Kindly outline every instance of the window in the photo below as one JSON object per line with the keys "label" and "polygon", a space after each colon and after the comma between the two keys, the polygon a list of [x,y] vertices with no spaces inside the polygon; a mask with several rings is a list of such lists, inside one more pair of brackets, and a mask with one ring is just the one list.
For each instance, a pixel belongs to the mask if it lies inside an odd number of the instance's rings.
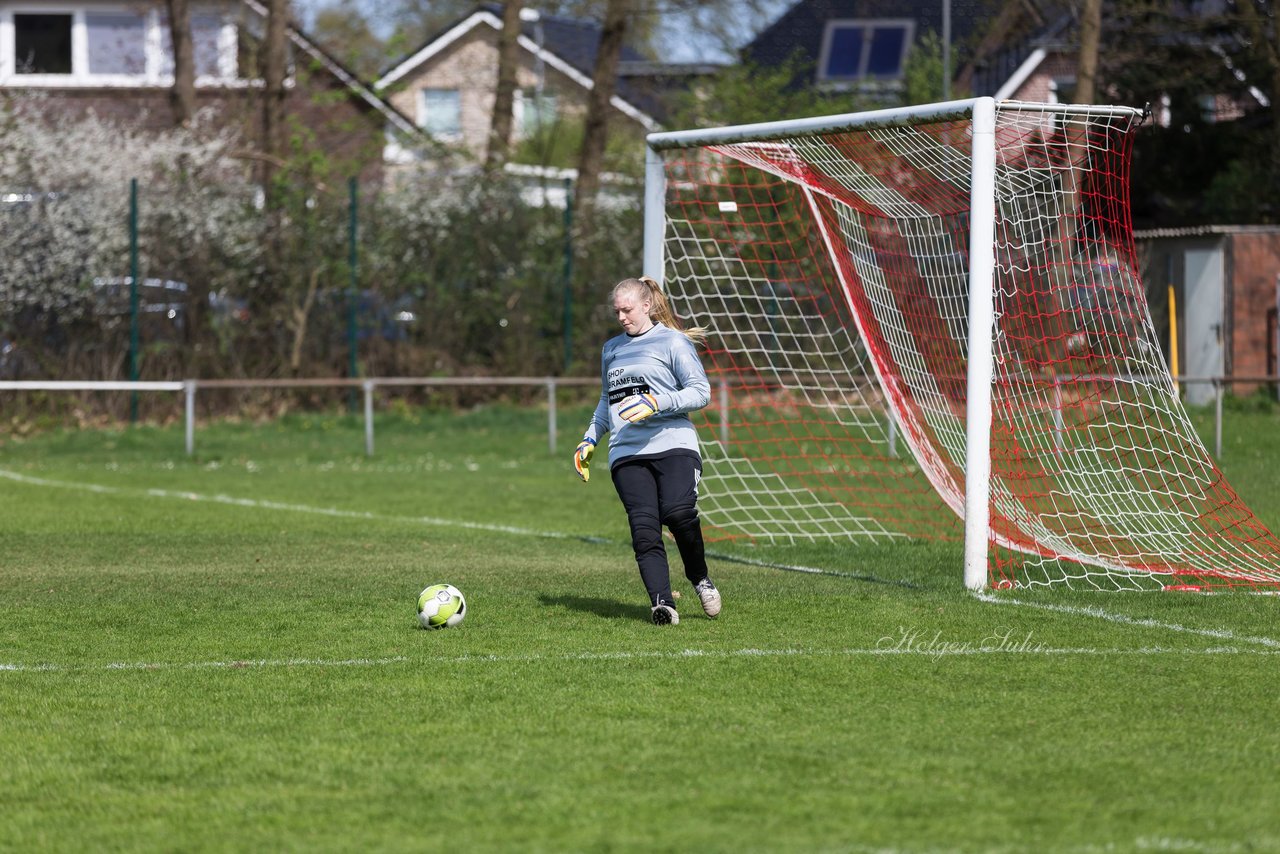
{"label": "window", "polygon": [[[217,15],[192,13],[190,17],[191,34],[193,46],[195,76],[200,77],[218,78],[223,76],[220,66],[220,39],[223,28],[223,20]],[[171,28],[166,16],[162,16],[160,21],[163,59],[161,70],[161,75],[172,75],[174,71]]]}
{"label": "window", "polygon": [[1075,96],[1077,84],[1074,76],[1052,78],[1049,84],[1048,103],[1075,103]]}
{"label": "window", "polygon": [[[265,47],[265,21],[253,15],[239,21],[234,34],[235,41],[234,56],[228,56],[228,62],[232,67],[228,76],[244,79],[261,79],[265,77],[266,52]],[[290,41],[286,45],[286,74],[291,77],[295,74],[294,44]]]}
{"label": "window", "polygon": [[72,26],[73,16],[69,14],[14,14],[14,24],[15,71],[20,74],[70,74],[72,70]]}
{"label": "window", "polygon": [[[173,74],[171,35],[163,4],[133,0],[69,0],[58,4],[59,13],[11,12],[0,9],[0,83],[21,79],[21,85],[33,87],[130,87],[167,85]],[[239,40],[238,28],[226,15],[204,6],[191,14],[195,74],[203,85],[236,80],[236,51]]]}
{"label": "window", "polygon": [[870,19],[866,20],[835,20],[827,22],[819,62],[819,80],[831,83],[884,80],[898,80],[901,76],[914,34],[914,22],[906,19]]}
{"label": "window", "polygon": [[517,136],[524,137],[535,135],[541,130],[551,127],[556,119],[558,106],[556,96],[545,91],[541,93],[521,91],[517,91],[513,109],[514,122]]}
{"label": "window", "polygon": [[116,74],[139,75],[146,73],[146,21],[142,15],[128,12],[90,12],[85,15],[89,74]]}
{"label": "window", "polygon": [[461,125],[460,92],[455,89],[421,89],[418,95],[418,124],[429,134],[442,137],[457,136],[461,133]]}

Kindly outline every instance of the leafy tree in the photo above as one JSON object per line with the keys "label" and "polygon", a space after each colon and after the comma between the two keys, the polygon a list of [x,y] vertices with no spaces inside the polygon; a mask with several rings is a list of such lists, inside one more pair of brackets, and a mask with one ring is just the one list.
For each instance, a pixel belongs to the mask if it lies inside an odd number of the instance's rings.
{"label": "leafy tree", "polygon": [[[1274,200],[1280,192],[1280,122],[1276,121],[1280,84],[1276,29],[1269,1],[1249,0],[1209,4],[1186,0],[1120,0],[1105,7],[1101,25],[1098,76],[1099,96],[1118,103],[1150,104],[1158,117],[1167,120],[1167,127],[1151,127],[1137,137],[1134,154],[1135,220],[1141,225],[1177,225],[1209,222],[1274,222],[1280,214]],[[1216,115],[1219,104],[1243,104],[1246,114],[1239,118]]]}
{"label": "leafy tree", "polygon": [[365,79],[374,80],[392,58],[387,55],[387,47],[382,38],[375,33],[372,21],[366,15],[359,0],[338,0],[320,9],[316,14],[309,33],[342,61]]}
{"label": "leafy tree", "polygon": [[[943,73],[942,44],[939,36],[933,30],[927,30],[909,53],[903,72],[904,80],[903,101],[904,105],[925,104],[940,101],[943,97]],[[952,97],[960,97],[953,90]]]}
{"label": "leafy tree", "polygon": [[859,93],[825,90],[796,84],[812,72],[812,64],[798,56],[775,67],[763,67],[749,63],[727,66],[712,77],[673,97],[671,126],[676,127],[721,126],[854,111],[869,107],[867,98]]}

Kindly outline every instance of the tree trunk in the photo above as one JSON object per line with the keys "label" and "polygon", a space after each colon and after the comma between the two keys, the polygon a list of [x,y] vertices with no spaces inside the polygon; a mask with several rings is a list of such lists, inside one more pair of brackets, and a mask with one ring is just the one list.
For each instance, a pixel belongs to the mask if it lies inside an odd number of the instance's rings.
{"label": "tree trunk", "polygon": [[320,276],[322,270],[318,267],[311,271],[307,291],[301,303],[292,309],[293,328],[294,332],[289,361],[291,376],[298,377],[301,373],[302,350],[305,342],[310,314],[315,302]]}
{"label": "tree trunk", "polygon": [[263,161],[263,185],[269,207],[274,203],[274,194],[271,186],[276,172],[276,164],[286,158],[284,129],[285,119],[285,80],[287,72],[287,23],[289,15],[289,0],[267,0],[266,38],[263,61],[264,91],[262,131],[262,150],[266,156]]}
{"label": "tree trunk", "polygon": [[594,210],[607,139],[608,121],[622,47],[625,39],[630,0],[608,0],[602,32],[593,72],[593,86],[589,94],[583,142],[578,165],[578,178],[575,193],[575,219],[578,224],[579,241],[584,246],[590,242],[594,218]]}
{"label": "tree trunk", "polygon": [[[1081,21],[1079,54],[1077,65],[1076,88],[1072,102],[1080,104],[1092,104],[1097,94],[1097,71],[1101,24],[1101,0],[1085,0]],[[1066,227],[1062,230],[1064,235],[1073,236],[1076,217],[1080,206],[1080,172],[1088,160],[1088,144],[1087,119],[1080,119],[1067,125],[1066,134],[1069,161],[1063,189],[1064,200],[1063,211]]]}
{"label": "tree trunk", "polygon": [[189,124],[195,113],[195,77],[193,45],[190,22],[190,12],[188,0],[167,0],[167,5],[174,66],[174,83],[169,95],[175,125],[182,126]]}
{"label": "tree trunk", "polygon": [[1102,0],[1085,0],[1081,23],[1080,50],[1078,61],[1075,99],[1075,103],[1090,104],[1095,100],[1097,92],[1096,82],[1100,37]]}
{"label": "tree trunk", "polygon": [[499,170],[509,157],[513,126],[513,110],[517,79],[518,61],[518,39],[521,29],[521,12],[524,0],[509,0],[504,5],[501,31],[498,37],[498,72],[491,126],[484,167],[486,171]]}

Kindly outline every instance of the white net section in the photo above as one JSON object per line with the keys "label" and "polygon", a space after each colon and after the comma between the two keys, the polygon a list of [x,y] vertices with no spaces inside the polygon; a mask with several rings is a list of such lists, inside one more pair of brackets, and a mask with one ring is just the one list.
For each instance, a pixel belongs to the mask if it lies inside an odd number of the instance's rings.
{"label": "white net section", "polygon": [[[714,331],[707,363],[720,391],[704,425],[703,516],[721,536],[781,539],[924,536],[958,539],[964,500],[971,129],[964,119],[726,144],[667,152],[666,286],[681,314]],[[997,212],[991,499],[992,583],[1080,582],[1111,587],[1269,585],[1280,582],[1280,548],[1226,484],[1186,418],[1160,353],[1136,267],[1128,208],[1128,154],[1136,113],[1008,105],[997,117]]]}

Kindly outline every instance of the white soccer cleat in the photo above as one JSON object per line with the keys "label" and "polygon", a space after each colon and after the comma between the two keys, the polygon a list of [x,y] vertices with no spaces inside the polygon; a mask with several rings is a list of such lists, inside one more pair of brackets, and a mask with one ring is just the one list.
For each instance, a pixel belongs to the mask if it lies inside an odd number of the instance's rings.
{"label": "white soccer cleat", "polygon": [[698,595],[705,613],[708,617],[713,618],[717,617],[721,610],[722,600],[719,592],[709,578],[704,578],[695,585],[695,590]]}
{"label": "white soccer cleat", "polygon": [[679,622],[679,616],[677,611],[669,605],[664,604],[660,604],[652,607],[652,622],[656,625],[660,626],[667,625],[677,625]]}

